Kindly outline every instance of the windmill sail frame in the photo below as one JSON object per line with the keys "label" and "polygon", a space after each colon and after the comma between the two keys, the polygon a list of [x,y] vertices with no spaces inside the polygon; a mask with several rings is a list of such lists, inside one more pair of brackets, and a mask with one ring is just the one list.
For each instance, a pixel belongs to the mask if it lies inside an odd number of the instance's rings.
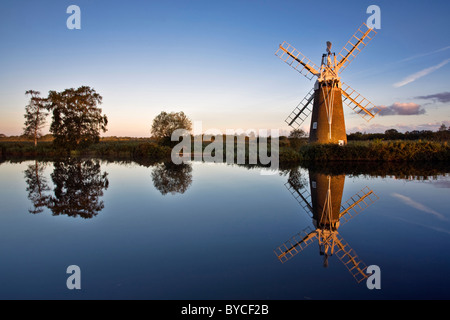
{"label": "windmill sail frame", "polygon": [[343,98],[343,102],[365,120],[368,122],[372,119],[379,113],[381,109],[373,104],[367,99],[360,94],[355,90],[345,83],[341,81],[341,90]]}
{"label": "windmill sail frame", "polygon": [[373,28],[369,28],[364,22],[358,29],[355,33],[341,50],[338,55],[341,59],[338,64],[339,72],[342,72],[354,59],[362,50],[373,38],[377,33]]}
{"label": "windmill sail frame", "polygon": [[314,99],[314,87],[308,93],[294,109],[291,113],[286,119],[285,122],[294,129],[298,129],[304,122],[308,118],[311,113]]}
{"label": "windmill sail frame", "polygon": [[311,80],[315,76],[319,75],[319,69],[310,59],[306,58],[303,54],[288,43],[285,40],[279,47],[275,54],[277,56],[282,60],[293,68],[308,79]]}

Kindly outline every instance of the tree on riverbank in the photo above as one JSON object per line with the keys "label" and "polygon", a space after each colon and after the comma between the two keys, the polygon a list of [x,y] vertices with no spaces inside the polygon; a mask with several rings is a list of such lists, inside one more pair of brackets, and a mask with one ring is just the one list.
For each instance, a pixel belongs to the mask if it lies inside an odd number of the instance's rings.
{"label": "tree on riverbank", "polygon": [[106,128],[108,121],[106,115],[102,115],[102,109],[98,107],[102,101],[102,96],[93,89],[87,86],[82,86],[77,89],[71,88],[60,92],[50,91],[48,97],[49,107],[53,114],[50,130],[54,137],[54,143],[56,146],[73,149],[89,146],[90,144],[99,142],[100,136],[100,131],[107,132]]}
{"label": "tree on riverbank", "polygon": [[288,137],[289,139],[290,145],[293,149],[297,150],[303,145],[307,143],[307,135],[305,131],[301,129],[295,129],[291,131]]}
{"label": "tree on riverbank", "polygon": [[153,121],[151,131],[152,137],[158,140],[159,143],[163,145],[171,145],[171,137],[173,132],[178,129],[184,129],[188,131],[192,130],[192,123],[190,119],[182,112],[173,112],[169,113],[162,111]]}
{"label": "tree on riverbank", "polygon": [[29,90],[25,92],[25,94],[31,96],[28,104],[25,108],[26,111],[24,115],[25,121],[24,125],[25,125],[24,129],[23,134],[28,137],[32,137],[34,140],[34,145],[37,146],[38,139],[43,135],[41,131],[44,126],[46,122],[46,118],[48,114],[46,111],[47,108],[46,103],[46,99],[40,97],[40,91]]}

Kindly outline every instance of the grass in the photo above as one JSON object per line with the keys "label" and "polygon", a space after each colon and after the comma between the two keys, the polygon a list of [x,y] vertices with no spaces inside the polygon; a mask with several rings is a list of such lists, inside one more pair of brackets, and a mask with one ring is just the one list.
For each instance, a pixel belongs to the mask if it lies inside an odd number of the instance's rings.
{"label": "grass", "polygon": [[299,151],[300,157],[303,161],[318,161],[322,162],[331,161],[403,161],[411,162],[428,161],[450,161],[450,147],[447,142],[420,141],[386,141],[376,140],[369,142],[349,142],[346,146],[312,144],[302,146]]}
{"label": "grass", "polygon": [[91,145],[87,148],[79,150],[69,150],[55,148],[51,142],[40,142],[36,148],[32,142],[0,142],[0,158],[58,158],[70,156],[73,157],[88,157],[111,158],[127,159],[146,158],[157,161],[170,159],[171,148],[158,145],[152,142],[132,141],[107,141]]}
{"label": "grass", "polygon": [[[450,147],[447,142],[417,141],[350,141],[345,147],[332,144],[312,144],[302,143],[291,144],[287,141],[280,141],[279,159],[281,163],[293,163],[341,161],[370,161],[385,162],[394,161],[411,162],[450,161]],[[53,158],[72,156],[127,159],[145,159],[155,161],[170,161],[171,147],[162,146],[150,141],[141,139],[126,139],[122,140],[108,140],[92,145],[86,149],[71,151],[55,148],[51,142],[40,142],[36,148],[32,142],[20,142],[8,141],[0,142],[0,158],[36,158],[40,157]],[[248,148],[246,148],[246,161],[249,155]],[[234,151],[235,159],[237,154],[235,145]],[[209,144],[204,142],[203,149]],[[226,150],[223,151],[225,158]]]}

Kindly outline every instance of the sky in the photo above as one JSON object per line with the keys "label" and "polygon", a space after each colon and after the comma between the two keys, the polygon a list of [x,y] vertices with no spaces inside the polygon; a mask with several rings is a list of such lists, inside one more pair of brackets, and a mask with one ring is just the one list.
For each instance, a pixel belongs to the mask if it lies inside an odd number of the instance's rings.
{"label": "sky", "polygon": [[[442,124],[450,125],[450,38],[448,18],[450,1],[286,1],[250,0],[232,1],[123,1],[77,0],[31,1],[3,0],[0,7],[0,134],[21,135],[27,101],[25,91],[31,89],[39,91],[46,97],[48,91],[90,86],[103,96],[102,110],[109,118],[108,130],[103,136],[149,137],[153,118],[162,111],[173,112],[183,111],[194,121],[202,121],[203,130],[215,128],[223,132],[227,129],[280,129],[282,134],[291,130],[284,120],[315,84],[301,75],[274,55],[279,45],[285,40],[318,65],[329,41],[333,42],[333,49],[337,54],[359,26],[369,18],[367,7],[374,4],[381,8],[381,28],[369,44],[341,74],[342,80],[383,110],[369,124],[344,105],[347,132],[383,132],[391,127],[401,131],[436,129]],[[66,11],[69,5],[78,5],[81,11],[81,29],[67,29],[66,22],[70,15]],[[48,132],[50,117],[43,133]],[[309,131],[309,119],[303,127]]]}

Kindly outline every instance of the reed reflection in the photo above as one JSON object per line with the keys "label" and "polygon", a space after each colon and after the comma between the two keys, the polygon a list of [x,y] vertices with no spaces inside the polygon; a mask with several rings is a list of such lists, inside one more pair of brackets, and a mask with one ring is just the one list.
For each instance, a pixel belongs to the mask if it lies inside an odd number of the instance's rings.
{"label": "reed reflection", "polygon": [[314,242],[318,242],[320,255],[324,256],[324,267],[328,267],[328,258],[334,254],[346,267],[358,283],[367,278],[366,271],[367,267],[350,246],[338,232],[338,228],[349,221],[379,199],[370,188],[366,187],[342,204],[342,198],[345,180],[345,174],[333,175],[309,171],[309,189],[307,180],[295,169],[290,172],[286,187],[306,212],[312,219],[313,227],[307,227],[277,248],[275,252],[279,260],[283,263],[292,258]]}
{"label": "reed reflection", "polygon": [[54,162],[54,169],[51,178],[54,188],[52,193],[43,172],[45,165],[36,161],[34,165],[29,165],[25,172],[25,176],[27,185],[28,197],[33,204],[33,209],[28,210],[34,214],[41,213],[45,207],[51,210],[53,215],[67,215],[73,217],[79,217],[87,219],[94,217],[104,208],[104,203],[101,199],[104,191],[108,188],[109,184],[107,177],[108,173],[101,171],[100,161],[71,159],[69,160]]}

